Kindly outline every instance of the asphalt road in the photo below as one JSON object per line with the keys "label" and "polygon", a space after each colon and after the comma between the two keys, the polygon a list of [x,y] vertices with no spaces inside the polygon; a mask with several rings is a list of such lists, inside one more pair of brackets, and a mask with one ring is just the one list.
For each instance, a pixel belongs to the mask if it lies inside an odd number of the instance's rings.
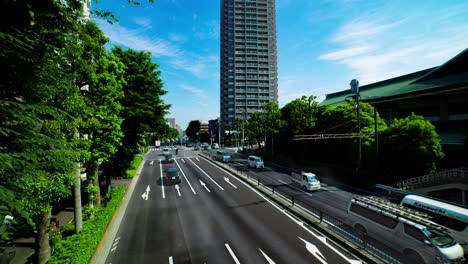
{"label": "asphalt road", "polygon": [[[173,164],[164,163],[162,151],[151,151],[146,157],[146,160],[105,263],[291,263],[360,263],[355,257],[339,248],[329,241],[318,232],[307,227],[293,217],[248,186],[203,158],[196,156],[196,152],[180,150]],[[175,166],[180,170],[182,183],[176,185],[169,185],[163,179],[167,166]]]}

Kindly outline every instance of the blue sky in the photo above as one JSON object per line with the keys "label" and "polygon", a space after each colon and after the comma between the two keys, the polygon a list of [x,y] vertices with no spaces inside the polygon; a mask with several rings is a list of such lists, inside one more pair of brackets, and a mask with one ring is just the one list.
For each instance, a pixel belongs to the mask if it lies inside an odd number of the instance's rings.
{"label": "blue sky", "polygon": [[[345,0],[276,0],[278,62],[279,106],[283,106],[290,101],[305,95],[314,95],[320,103],[327,94],[348,89],[350,80],[356,78],[363,85],[436,66],[445,62],[468,47],[468,2],[464,0],[415,0],[409,1],[375,0],[371,1]],[[94,18],[113,45],[151,52],[155,63],[159,64],[164,87],[169,93],[162,98],[171,106],[169,117],[173,117],[184,131],[191,119],[206,122],[219,116],[219,104],[220,0],[155,0],[154,5],[142,0],[142,6],[130,6],[126,0],[100,0],[98,4],[93,3],[93,9],[105,9],[114,13],[121,21],[112,25]]]}

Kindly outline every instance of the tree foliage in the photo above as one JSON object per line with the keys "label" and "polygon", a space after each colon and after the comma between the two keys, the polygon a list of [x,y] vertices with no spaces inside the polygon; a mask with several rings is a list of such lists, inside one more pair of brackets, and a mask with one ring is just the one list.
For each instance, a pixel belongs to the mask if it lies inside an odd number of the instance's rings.
{"label": "tree foliage", "polygon": [[116,177],[122,176],[129,167],[134,155],[138,153],[141,142],[149,139],[149,132],[159,131],[164,128],[165,124],[164,115],[166,115],[170,105],[165,104],[161,97],[167,93],[163,88],[163,84],[160,78],[160,72],[157,65],[151,59],[151,54],[147,52],[139,52],[131,49],[125,50],[120,47],[114,47],[111,52],[116,58],[124,64],[124,77],[125,83],[122,88],[125,96],[121,101],[122,108],[120,116],[123,120],[121,127],[124,136],[122,140],[122,146],[118,147],[117,152],[107,163],[109,172]]}
{"label": "tree foliage", "polygon": [[394,119],[387,129],[382,132],[382,159],[386,174],[394,179],[401,179],[407,177],[414,177],[424,175],[430,173],[435,172],[438,163],[443,159],[444,155],[438,136],[433,125],[422,117],[412,113],[410,116],[399,119]]}
{"label": "tree foliage", "polygon": [[188,125],[187,129],[186,130],[186,134],[189,139],[189,140],[194,141],[194,142],[198,140],[198,134],[200,130],[200,127],[201,125],[199,120],[191,120]]}

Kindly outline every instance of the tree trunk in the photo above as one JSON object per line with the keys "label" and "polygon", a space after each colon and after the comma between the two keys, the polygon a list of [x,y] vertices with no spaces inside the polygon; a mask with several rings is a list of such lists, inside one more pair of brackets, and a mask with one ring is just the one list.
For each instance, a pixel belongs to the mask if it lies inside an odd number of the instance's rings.
{"label": "tree trunk", "polygon": [[49,208],[40,218],[38,225],[37,244],[38,245],[37,252],[37,263],[42,264],[44,264],[48,262],[50,258],[51,254],[49,240],[49,235],[51,215],[51,208]]}
{"label": "tree trunk", "polygon": [[82,229],[82,210],[81,189],[81,175],[80,166],[78,162],[77,172],[76,172],[74,188],[74,212],[75,232],[76,234],[80,233]]}
{"label": "tree trunk", "polygon": [[101,205],[101,195],[100,188],[99,171],[99,162],[97,161],[95,161],[95,177],[93,181],[93,183],[97,188],[95,196],[96,198],[95,202],[96,206],[100,207]]}

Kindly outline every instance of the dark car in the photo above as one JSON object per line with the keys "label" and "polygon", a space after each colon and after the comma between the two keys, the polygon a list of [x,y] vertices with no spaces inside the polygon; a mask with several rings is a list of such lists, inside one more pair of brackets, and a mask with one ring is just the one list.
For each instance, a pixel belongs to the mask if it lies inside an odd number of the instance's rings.
{"label": "dark car", "polygon": [[174,184],[181,183],[181,181],[177,168],[173,167],[171,167],[167,169],[166,174],[167,183],[170,184]]}

